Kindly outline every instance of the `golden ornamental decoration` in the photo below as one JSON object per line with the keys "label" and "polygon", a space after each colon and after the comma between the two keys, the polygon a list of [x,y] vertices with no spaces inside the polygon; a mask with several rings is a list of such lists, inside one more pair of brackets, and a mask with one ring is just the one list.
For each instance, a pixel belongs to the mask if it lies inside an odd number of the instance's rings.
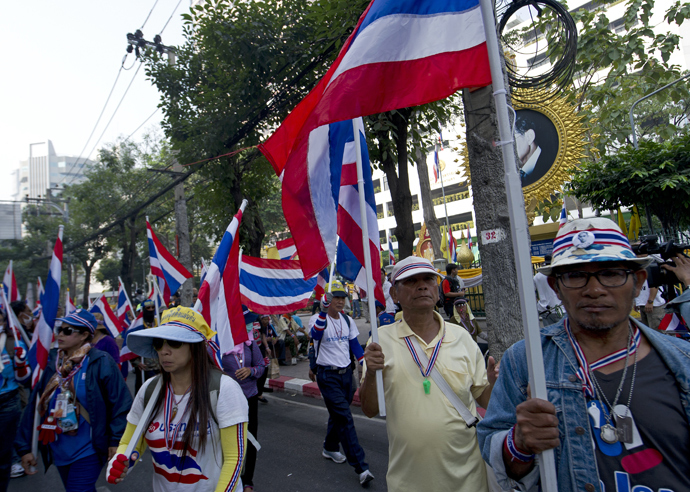
{"label": "golden ornamental decoration", "polygon": [[465,269],[468,269],[475,259],[473,252],[469,248],[467,244],[463,240],[458,249],[457,254],[457,262],[461,264]]}
{"label": "golden ornamental decoration", "polygon": [[[513,107],[516,113],[515,130],[515,146],[517,150],[519,170],[526,207],[531,209],[538,203],[561,189],[562,185],[570,179],[573,170],[580,162],[584,156],[585,130],[582,124],[583,117],[577,114],[574,106],[563,96],[547,96],[545,92],[537,90],[512,90],[519,98],[513,98]],[[463,142],[459,151],[465,176],[470,180],[470,172],[467,145]]]}

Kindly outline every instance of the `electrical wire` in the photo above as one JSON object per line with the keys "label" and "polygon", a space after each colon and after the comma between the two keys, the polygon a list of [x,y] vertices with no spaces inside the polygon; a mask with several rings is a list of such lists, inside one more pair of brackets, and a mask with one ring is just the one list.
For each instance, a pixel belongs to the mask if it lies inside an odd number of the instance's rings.
{"label": "electrical wire", "polygon": [[[63,177],[58,185],[64,182],[67,177],[77,164],[81,158],[89,143],[104,113],[110,99],[114,91],[116,85],[122,72],[128,53],[123,58],[121,64],[114,82],[108,95],[105,103],[84,146],[78,157],[66,173],[64,173]],[[80,165],[83,167],[85,161]]]}
{"label": "electrical wire", "polygon": [[126,138],[123,142],[129,141],[133,135],[139,131],[156,113],[160,110],[160,108],[156,108],[156,110],[150,115]]}
{"label": "electrical wire", "polygon": [[[95,144],[85,158],[85,162],[94,151],[97,146],[100,142],[108,128],[118,111],[122,103],[133,83],[142,65],[141,61],[140,63],[130,81],[130,82],[122,96],[112,115]],[[76,174],[68,184],[70,184],[76,179],[77,175]],[[84,164],[82,162],[82,167]]]}
{"label": "electrical wire", "polygon": [[[504,45],[510,48],[514,53],[526,56],[533,55],[528,66],[517,66],[517,64],[506,63],[507,73],[511,87],[522,89],[541,90],[547,99],[570,84],[574,73],[577,48],[577,27],[572,17],[566,8],[556,0],[514,0],[501,8],[498,31]],[[502,34],[512,16],[525,7],[529,9],[535,44],[534,52],[521,52],[522,47],[532,43],[526,43],[523,36],[518,37],[520,46],[512,45],[508,36]],[[542,23],[539,27],[550,30],[556,33],[553,38],[559,41],[540,50],[539,43],[541,33],[533,16],[533,9],[538,13],[537,17],[541,17],[546,13],[550,14],[549,23]],[[537,68],[536,64],[537,60],[549,60],[556,59],[547,72],[530,75],[531,71]],[[519,92],[512,94],[519,100]]]}
{"label": "electrical wire", "polygon": [[182,1],[183,0],[179,0],[175,8],[166,22],[162,29],[160,30],[159,35],[161,35],[166,28],[169,23],[173,17],[175,13],[179,7]]}
{"label": "electrical wire", "polygon": [[152,7],[142,25],[140,29],[141,30],[143,30],[151,15],[158,2],[158,0],[155,0],[155,1]]}

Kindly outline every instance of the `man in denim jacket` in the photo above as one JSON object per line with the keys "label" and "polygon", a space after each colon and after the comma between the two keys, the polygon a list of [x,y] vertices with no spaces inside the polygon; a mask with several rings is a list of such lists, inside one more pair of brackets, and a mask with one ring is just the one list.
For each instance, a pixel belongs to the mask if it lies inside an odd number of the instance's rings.
{"label": "man in denim jacket", "polygon": [[629,317],[634,301],[646,277],[647,259],[635,257],[626,238],[611,220],[594,218],[573,220],[560,229],[555,240],[552,265],[541,269],[560,298],[567,314],[565,319],[540,331],[549,401],[529,398],[528,367],[524,342],[518,342],[505,353],[485,418],[478,426],[478,435],[483,457],[493,468],[503,489],[538,490],[540,473],[534,455],[552,447],[555,451],[559,492],[579,491],[622,492],[665,492],[690,490],[690,346],[688,342],[660,334]]}

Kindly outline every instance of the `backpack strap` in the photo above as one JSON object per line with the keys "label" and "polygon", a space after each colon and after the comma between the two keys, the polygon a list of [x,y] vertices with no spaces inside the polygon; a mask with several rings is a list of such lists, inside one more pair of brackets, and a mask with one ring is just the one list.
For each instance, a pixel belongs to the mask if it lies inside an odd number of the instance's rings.
{"label": "backpack strap", "polygon": [[152,382],[148,384],[145,391],[144,398],[144,402],[143,407],[146,408],[155,388],[157,381],[161,379],[161,374],[159,374],[154,377]]}

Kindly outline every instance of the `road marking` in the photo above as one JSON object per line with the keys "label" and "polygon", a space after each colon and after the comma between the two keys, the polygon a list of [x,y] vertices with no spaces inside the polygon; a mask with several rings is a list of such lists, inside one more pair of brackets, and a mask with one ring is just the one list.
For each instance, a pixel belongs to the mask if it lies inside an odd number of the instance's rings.
{"label": "road marking", "polygon": [[[290,404],[298,406],[307,407],[321,410],[327,413],[328,412],[327,408],[307,403],[294,401],[273,396],[272,395],[264,394],[263,396],[270,400],[278,402],[285,402],[286,404]],[[385,425],[386,421],[380,417],[376,417],[372,419],[362,415],[352,414],[353,418],[362,420],[364,421],[380,423]]]}

